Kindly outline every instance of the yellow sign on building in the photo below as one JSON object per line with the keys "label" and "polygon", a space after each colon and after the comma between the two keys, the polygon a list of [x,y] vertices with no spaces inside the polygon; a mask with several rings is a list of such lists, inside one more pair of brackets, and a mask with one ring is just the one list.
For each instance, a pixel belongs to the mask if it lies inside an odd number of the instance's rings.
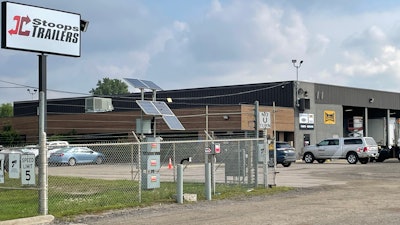
{"label": "yellow sign on building", "polygon": [[324,124],[336,124],[336,116],[335,111],[329,110],[325,110],[324,113]]}

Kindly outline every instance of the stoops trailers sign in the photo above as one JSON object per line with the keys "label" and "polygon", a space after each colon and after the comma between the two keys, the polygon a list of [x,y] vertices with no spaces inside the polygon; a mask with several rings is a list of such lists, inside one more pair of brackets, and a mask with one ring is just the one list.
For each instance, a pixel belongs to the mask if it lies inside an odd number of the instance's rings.
{"label": "stoops trailers sign", "polygon": [[1,6],[1,47],[7,49],[21,50],[44,53],[79,57],[81,50],[81,32],[80,28],[81,16],[78,14],[28,5],[4,1]]}

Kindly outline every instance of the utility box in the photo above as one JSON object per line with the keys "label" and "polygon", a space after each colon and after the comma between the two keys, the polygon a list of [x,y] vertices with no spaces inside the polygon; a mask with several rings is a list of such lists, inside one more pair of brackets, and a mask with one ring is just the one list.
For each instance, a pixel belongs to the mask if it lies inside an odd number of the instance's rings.
{"label": "utility box", "polygon": [[160,174],[156,173],[143,173],[142,176],[142,189],[151,189],[160,188]]}
{"label": "utility box", "polygon": [[148,143],[143,150],[143,152],[148,152],[146,153],[155,152],[160,152],[160,145],[161,137],[147,137],[145,140],[145,142],[149,142]]}
{"label": "utility box", "polygon": [[114,109],[112,103],[112,99],[110,98],[91,97],[90,97],[85,99],[85,112],[89,113],[106,112],[113,111]]}
{"label": "utility box", "polygon": [[136,118],[136,133],[139,134],[150,134],[152,133],[151,124],[151,120],[146,120],[138,118],[137,120]]}
{"label": "utility box", "polygon": [[160,155],[143,155],[141,158],[142,162],[141,165],[143,170],[152,171],[159,170],[160,168]]}
{"label": "utility box", "polygon": [[154,189],[160,187],[160,176],[159,172],[160,166],[160,155],[155,153],[160,153],[160,143],[162,139],[161,137],[146,137],[144,141],[146,143],[143,147],[141,158],[142,181],[142,189]]}

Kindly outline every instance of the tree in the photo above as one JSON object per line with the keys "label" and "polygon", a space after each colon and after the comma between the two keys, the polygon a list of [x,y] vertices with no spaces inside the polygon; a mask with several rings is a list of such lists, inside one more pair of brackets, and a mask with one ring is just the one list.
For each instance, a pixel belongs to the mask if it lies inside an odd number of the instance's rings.
{"label": "tree", "polygon": [[0,106],[0,118],[8,117],[12,117],[13,115],[13,107],[11,103],[5,103]]}
{"label": "tree", "polygon": [[97,83],[97,88],[95,89],[91,88],[93,89],[89,92],[92,93],[94,95],[112,95],[125,94],[129,93],[128,90],[128,85],[122,82],[121,80],[117,79],[103,78],[103,79],[101,82],[100,79]]}
{"label": "tree", "polygon": [[4,123],[2,132],[0,134],[0,141],[1,145],[3,145],[10,146],[19,144],[22,142],[21,137],[12,127],[12,126],[8,124],[5,124]]}

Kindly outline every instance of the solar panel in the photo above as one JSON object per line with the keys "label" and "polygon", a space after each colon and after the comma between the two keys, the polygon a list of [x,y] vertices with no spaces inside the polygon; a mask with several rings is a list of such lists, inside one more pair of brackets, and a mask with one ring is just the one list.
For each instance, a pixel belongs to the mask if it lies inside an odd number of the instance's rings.
{"label": "solar panel", "polygon": [[161,114],[162,115],[174,115],[174,114],[165,102],[158,101],[154,101],[152,102],[157,109]]}
{"label": "solar panel", "polygon": [[130,78],[124,78],[125,81],[132,86],[136,88],[143,89],[160,90],[162,90],[162,88],[161,88],[153,82],[152,81],[142,80]]}
{"label": "solar panel", "polygon": [[126,82],[130,84],[132,86],[136,88],[142,89],[143,88],[148,88],[148,86],[140,80],[138,79],[124,78]]}
{"label": "solar panel", "polygon": [[181,123],[168,106],[165,102],[157,101],[137,100],[136,101],[136,102],[146,115],[152,115],[154,116],[161,115],[164,121],[171,130],[185,130],[185,129]]}
{"label": "solar panel", "polygon": [[171,130],[185,130],[185,129],[181,123],[175,115],[163,115],[163,119],[167,125]]}
{"label": "solar panel", "polygon": [[155,82],[144,80],[140,80],[145,84],[146,84],[149,89],[154,90],[163,90],[163,89],[154,83]]}
{"label": "solar panel", "polygon": [[157,109],[151,101],[141,100],[136,100],[136,102],[146,115],[163,115]]}

